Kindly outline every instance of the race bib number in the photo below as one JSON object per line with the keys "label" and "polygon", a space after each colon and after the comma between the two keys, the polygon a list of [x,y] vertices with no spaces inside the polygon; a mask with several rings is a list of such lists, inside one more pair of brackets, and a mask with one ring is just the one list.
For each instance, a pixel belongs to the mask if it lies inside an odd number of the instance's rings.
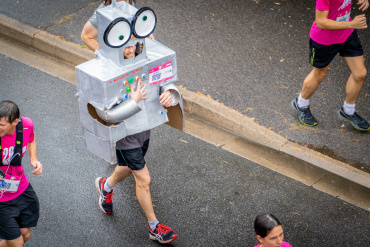
{"label": "race bib number", "polygon": [[21,179],[21,177],[19,176],[14,176],[6,175],[4,180],[1,180],[0,183],[0,189],[8,193],[13,193],[17,192]]}
{"label": "race bib number", "polygon": [[149,70],[149,85],[153,85],[160,82],[165,81],[169,79],[173,78],[172,61],[171,61],[156,67]]}
{"label": "race bib number", "polygon": [[342,13],[337,16],[336,21],[343,22],[349,22],[350,18],[350,11],[346,11],[345,13]]}

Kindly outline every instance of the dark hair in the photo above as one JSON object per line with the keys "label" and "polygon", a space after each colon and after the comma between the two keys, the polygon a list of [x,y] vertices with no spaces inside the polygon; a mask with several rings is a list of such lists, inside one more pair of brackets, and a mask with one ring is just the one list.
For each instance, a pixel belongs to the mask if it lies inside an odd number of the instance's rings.
{"label": "dark hair", "polygon": [[269,213],[265,213],[257,216],[254,222],[254,228],[256,235],[258,235],[263,238],[267,236],[276,226],[280,226],[281,224],[279,220],[273,215]]}
{"label": "dark hair", "polygon": [[[102,1],[104,5],[105,6],[110,5],[112,2],[112,0],[102,0]],[[135,5],[135,1],[133,0],[128,0],[128,3],[131,5]]]}
{"label": "dark hair", "polygon": [[8,100],[5,100],[0,102],[0,119],[3,118],[5,118],[9,123],[13,123],[14,121],[20,117],[20,114],[18,106],[13,102]]}

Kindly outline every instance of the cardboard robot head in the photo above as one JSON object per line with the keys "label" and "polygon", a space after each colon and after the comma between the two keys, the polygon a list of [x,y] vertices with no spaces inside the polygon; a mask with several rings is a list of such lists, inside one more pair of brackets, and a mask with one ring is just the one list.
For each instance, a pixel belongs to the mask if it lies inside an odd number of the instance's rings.
{"label": "cardboard robot head", "polygon": [[[98,24],[98,31],[99,51],[101,56],[111,60],[118,65],[124,66],[133,63],[146,59],[147,59],[145,40],[145,38],[154,32],[157,22],[156,16],[153,10],[148,7],[145,7],[138,9],[123,1],[119,2],[112,0],[112,4],[100,9],[96,12]],[[123,51],[126,47],[133,46],[138,46],[138,44],[143,46],[143,50],[137,49],[137,53],[141,53],[133,59],[125,59]]]}

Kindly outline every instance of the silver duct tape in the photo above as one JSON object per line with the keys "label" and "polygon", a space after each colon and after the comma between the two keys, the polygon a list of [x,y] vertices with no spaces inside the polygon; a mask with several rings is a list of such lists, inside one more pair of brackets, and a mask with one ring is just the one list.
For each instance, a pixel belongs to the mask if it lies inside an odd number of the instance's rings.
{"label": "silver duct tape", "polygon": [[129,99],[118,105],[108,110],[102,111],[98,109],[96,111],[99,117],[105,121],[105,122],[112,123],[117,123],[122,121],[130,117],[131,117],[140,111],[141,111],[141,109],[137,103],[131,98],[129,98]]}
{"label": "silver duct tape", "polygon": [[88,150],[99,157],[112,164],[118,163],[117,162],[116,153],[115,142],[114,142],[110,140],[105,140],[95,135],[87,129],[83,129],[85,140],[85,145]]}

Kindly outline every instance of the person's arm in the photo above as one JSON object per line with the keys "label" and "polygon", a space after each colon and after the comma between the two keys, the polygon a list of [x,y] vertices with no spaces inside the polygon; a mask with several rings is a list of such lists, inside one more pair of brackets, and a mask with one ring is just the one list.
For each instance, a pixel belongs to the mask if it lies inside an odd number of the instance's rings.
{"label": "person's arm", "polygon": [[[367,29],[366,18],[364,14],[356,16],[352,21],[346,22],[341,22],[329,19],[328,20],[328,15],[329,11],[324,11],[316,10],[316,22],[317,28],[327,30],[333,30],[354,29]],[[361,1],[366,1],[368,4],[368,0],[363,0]]]}
{"label": "person's arm", "polygon": [[33,168],[35,168],[35,170],[31,172],[35,175],[41,175],[42,173],[42,164],[38,161],[37,154],[36,141],[34,138],[34,141],[30,143],[28,143],[27,148],[27,150],[30,156],[30,163]]}
{"label": "person's arm", "polygon": [[81,39],[88,47],[94,51],[97,50],[99,50],[99,44],[96,38],[98,35],[98,30],[88,21],[87,21],[81,33]]}

